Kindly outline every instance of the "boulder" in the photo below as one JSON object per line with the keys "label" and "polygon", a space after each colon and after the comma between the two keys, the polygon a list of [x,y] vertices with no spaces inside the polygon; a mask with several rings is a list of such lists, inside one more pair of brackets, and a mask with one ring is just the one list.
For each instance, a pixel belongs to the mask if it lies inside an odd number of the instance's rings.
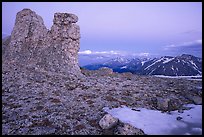
{"label": "boulder", "polygon": [[202,97],[197,96],[193,96],[192,99],[194,103],[194,104],[198,105],[202,105]]}
{"label": "boulder", "polygon": [[176,98],[169,98],[165,99],[157,97],[150,97],[152,98],[147,98],[147,100],[148,104],[152,106],[152,107],[162,111],[170,111],[179,110],[182,106],[183,105],[182,101]]}
{"label": "boulder", "polygon": [[202,103],[202,97],[196,96],[194,96],[189,94],[184,97],[189,100],[191,102],[192,102],[197,105],[201,105]]}
{"label": "boulder", "polygon": [[112,115],[108,114],[106,114],[99,122],[100,127],[103,129],[110,129],[117,125],[118,121],[118,119],[113,117]]}
{"label": "boulder", "polygon": [[183,102],[179,99],[175,98],[171,98],[168,104],[168,111],[172,111],[181,109],[181,108],[183,104]]}
{"label": "boulder", "polygon": [[168,108],[169,104],[168,106],[170,99],[167,99],[157,98],[157,109],[163,111],[168,111]]}

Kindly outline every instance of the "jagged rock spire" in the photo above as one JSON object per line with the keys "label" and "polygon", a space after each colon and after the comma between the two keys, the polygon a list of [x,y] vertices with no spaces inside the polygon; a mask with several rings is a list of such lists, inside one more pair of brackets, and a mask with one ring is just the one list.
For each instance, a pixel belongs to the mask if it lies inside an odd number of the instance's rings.
{"label": "jagged rock spire", "polygon": [[81,75],[80,69],[78,63],[78,53],[80,46],[80,29],[78,25],[76,25],[78,18],[76,15],[67,13],[55,13],[53,23],[50,31],[45,26],[42,18],[33,11],[29,9],[23,9],[22,11],[18,12],[16,18],[14,27],[11,36],[11,40],[9,44],[5,49],[3,59],[8,61],[7,64],[12,62],[18,66],[24,67],[28,66],[32,66],[34,68],[38,68],[43,69],[46,71],[50,71],[63,73],[68,74]]}

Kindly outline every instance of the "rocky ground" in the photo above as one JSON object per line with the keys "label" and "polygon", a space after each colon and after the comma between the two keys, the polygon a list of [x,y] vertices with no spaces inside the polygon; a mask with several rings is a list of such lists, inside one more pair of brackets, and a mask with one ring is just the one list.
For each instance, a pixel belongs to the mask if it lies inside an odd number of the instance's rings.
{"label": "rocky ground", "polygon": [[160,78],[151,76],[143,76],[133,75],[130,73],[123,73],[121,74],[112,72],[112,70],[104,68],[96,71],[81,70],[85,77],[77,78],[71,78],[61,74],[45,71],[38,68],[27,67],[20,69],[13,67],[9,68],[5,68],[9,66],[3,66],[2,79],[2,134],[7,134],[11,135],[18,134],[33,134],[37,135],[42,134],[81,134],[85,135],[102,134],[114,134],[114,130],[103,130],[99,125],[100,119],[106,114],[103,110],[104,107],[114,108],[123,105],[136,109],[138,107],[142,107],[150,109],[155,109],[164,111],[179,110],[183,110],[182,105],[190,103],[198,104],[202,104],[202,81],[179,79]]}

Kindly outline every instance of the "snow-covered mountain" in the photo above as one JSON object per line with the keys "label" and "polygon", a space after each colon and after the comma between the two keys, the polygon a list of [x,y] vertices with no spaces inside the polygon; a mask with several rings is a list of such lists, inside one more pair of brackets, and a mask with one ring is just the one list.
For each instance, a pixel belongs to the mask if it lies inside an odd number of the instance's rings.
{"label": "snow-covered mountain", "polygon": [[96,70],[102,67],[108,67],[112,69],[113,69],[113,71],[117,72],[127,72],[124,70],[124,71],[122,70],[125,69],[125,67],[124,66],[129,64],[131,60],[127,58],[119,57],[115,57],[117,58],[111,59],[102,63],[97,63],[84,66],[83,67],[90,70]]}
{"label": "snow-covered mountain", "polygon": [[88,65],[91,64],[96,64],[97,62],[97,64],[105,62],[111,59],[110,57],[101,55],[89,54],[91,55],[83,54],[79,54],[78,57],[79,55],[78,59],[79,57],[79,65],[82,66]]}
{"label": "snow-covered mountain", "polygon": [[[111,62],[115,60],[114,59],[118,58],[119,60],[119,58],[124,59],[129,58],[129,56],[127,56],[119,54],[114,54],[110,52],[110,53],[97,52],[89,54],[83,54],[79,52],[78,57],[79,55],[78,59],[79,57],[79,65],[82,66],[88,65],[91,64],[99,64],[107,62],[111,60]],[[85,52],[92,52],[90,51],[89,50]]]}
{"label": "snow-covered mountain", "polygon": [[130,72],[138,74],[147,75],[157,75],[176,76],[189,76],[202,75],[202,59],[191,55],[183,54],[184,55],[173,57],[169,56],[165,56],[158,58],[152,58],[154,59],[148,58],[126,58],[118,57],[114,59],[109,60],[102,63],[92,64],[84,66],[83,67],[90,70],[96,70],[102,67],[108,67],[113,69],[113,71],[118,72]]}
{"label": "snow-covered mountain", "polygon": [[138,58],[132,57],[134,58],[121,57],[117,57],[113,59],[111,59],[102,63],[96,63],[83,66],[83,68],[85,68],[91,70],[96,70],[102,67],[107,67],[113,69],[113,71],[121,73],[123,72],[127,72],[138,73],[143,65],[146,61],[150,60],[150,58]]}
{"label": "snow-covered mountain", "polygon": [[141,74],[148,75],[158,75],[177,76],[184,76],[188,75],[189,76],[202,75],[202,59],[191,55],[183,54],[183,55],[175,57],[165,56],[158,59],[154,59],[149,61],[145,63],[144,64],[141,69]]}

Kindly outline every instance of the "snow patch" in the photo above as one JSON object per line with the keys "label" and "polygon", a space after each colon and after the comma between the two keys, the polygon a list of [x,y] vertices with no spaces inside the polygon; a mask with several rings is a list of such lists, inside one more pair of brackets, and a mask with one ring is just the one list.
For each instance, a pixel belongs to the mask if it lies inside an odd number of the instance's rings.
{"label": "snow patch", "polygon": [[87,50],[78,52],[80,54],[92,54],[92,51],[90,50]]}
{"label": "snow patch", "polygon": [[183,60],[181,60],[183,65],[184,64],[187,63]]}
{"label": "snow patch", "polygon": [[158,75],[152,75],[156,77],[167,78],[176,78],[181,79],[184,78],[182,79],[193,80],[202,81],[202,75],[192,76],[172,76]]}
{"label": "snow patch", "polygon": [[190,60],[191,64],[197,68],[198,68],[196,64],[191,60],[191,62]]}
{"label": "snow patch", "polygon": [[197,71],[198,71],[199,74],[202,74],[202,72],[198,70],[198,68],[196,64],[192,61],[189,62],[193,65],[193,69]]}
{"label": "snow patch", "polygon": [[120,68],[123,69],[127,68],[127,66],[123,66],[123,67]]}
{"label": "snow patch", "polygon": [[[119,119],[121,121],[125,123],[128,123],[132,125],[137,128],[142,129],[146,134],[151,135],[163,135],[184,134],[196,134],[202,134],[202,105],[199,105],[189,104],[185,106],[191,108],[190,110],[186,110],[185,109],[183,113],[178,113],[178,111],[171,111],[170,114],[161,112],[156,110],[149,110],[145,108],[138,108],[139,111],[132,110],[132,109],[125,106],[122,106],[122,108],[116,108],[110,109],[107,107],[103,108],[104,111]],[[183,118],[181,120],[177,120],[178,116]],[[191,129],[189,132],[189,124]]]}
{"label": "snow patch", "polygon": [[156,69],[153,69],[149,74],[149,75],[153,73]]}
{"label": "snow patch", "polygon": [[162,63],[164,64],[169,62],[173,60],[175,58],[172,58],[168,59],[170,58],[165,58],[165,61]]}
{"label": "snow patch", "polygon": [[162,61],[164,59],[162,58],[158,60],[148,66],[143,70],[145,70],[152,66],[158,62]]}
{"label": "snow patch", "polygon": [[142,66],[143,66],[145,62],[146,62],[148,61],[143,61],[141,62]]}

